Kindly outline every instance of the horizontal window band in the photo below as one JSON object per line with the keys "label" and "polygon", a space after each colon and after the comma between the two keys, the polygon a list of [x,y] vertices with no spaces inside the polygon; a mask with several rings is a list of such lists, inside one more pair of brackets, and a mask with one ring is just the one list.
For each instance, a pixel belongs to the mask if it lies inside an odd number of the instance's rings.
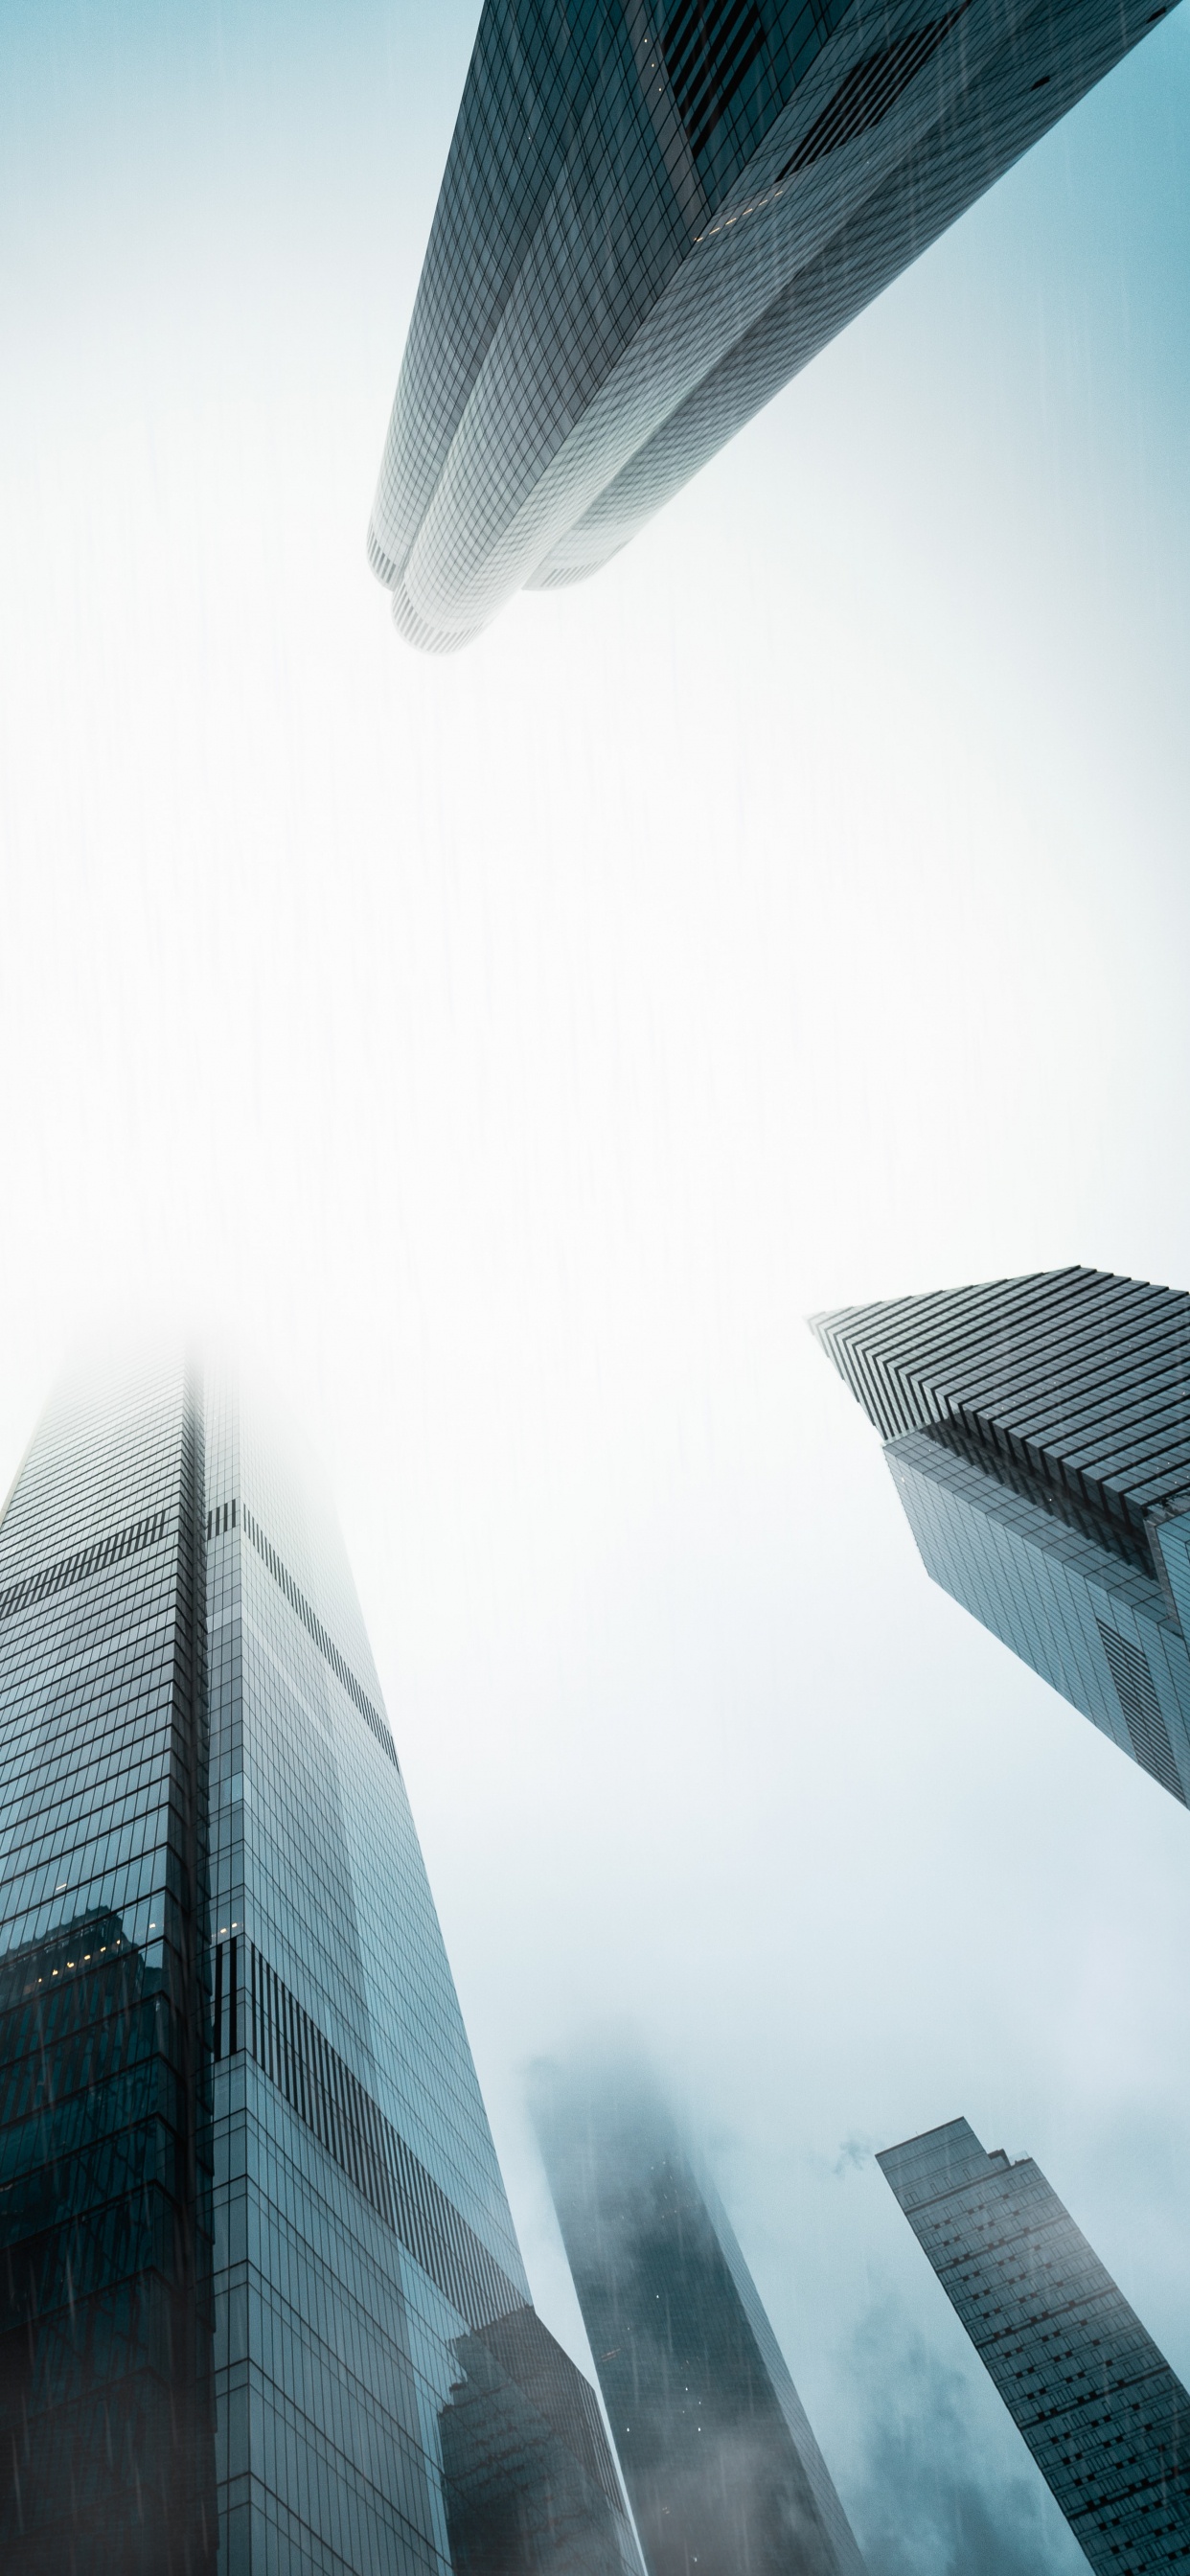
{"label": "horizontal window band", "polygon": [[81,1581],[109,1566],[159,1542],[166,1535],[167,1511],[162,1509],[8,1586],[0,1595],[0,1621]]}
{"label": "horizontal window band", "polygon": [[213,2056],[218,2063],[240,2052],[249,2055],[470,2327],[475,2331],[524,2306],[524,2296],[316,2024],[253,1944],[233,1936],[215,1943]]}
{"label": "horizontal window band", "polygon": [[260,1527],[254,1515],[245,1503],[243,1515],[243,1526],[253,1545],[314,1642],[370,1729],[380,1747],[399,1771],[399,1764],[390,1730],[349,1667],[320,1620]]}

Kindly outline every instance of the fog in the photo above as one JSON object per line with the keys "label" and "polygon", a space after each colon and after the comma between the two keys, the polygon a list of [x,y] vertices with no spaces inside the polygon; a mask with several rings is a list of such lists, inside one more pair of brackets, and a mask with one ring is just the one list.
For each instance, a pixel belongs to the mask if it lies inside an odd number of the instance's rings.
{"label": "fog", "polygon": [[364,530],[409,311],[478,8],[149,6],[13,2],[0,29],[1,568],[0,1476],[6,1486],[53,1373],[83,1327],[182,1313],[264,1354],[330,1467],[534,2288],[548,2323],[588,2361],[523,2104],[525,2066],[596,2022],[628,2024],[690,2109],[874,2576],[1037,2576],[1083,2563],[871,2159],[874,2148],[963,2113],[987,2145],[1035,2155],[1175,2366],[1190,2376],[1190,1820],[925,1579],[871,1431],[804,1331],[809,1310],[1077,1259],[1190,1288],[1187,814],[1190,21],[1172,17],[588,587],[519,600],[467,654],[426,663],[399,643],[364,560]]}

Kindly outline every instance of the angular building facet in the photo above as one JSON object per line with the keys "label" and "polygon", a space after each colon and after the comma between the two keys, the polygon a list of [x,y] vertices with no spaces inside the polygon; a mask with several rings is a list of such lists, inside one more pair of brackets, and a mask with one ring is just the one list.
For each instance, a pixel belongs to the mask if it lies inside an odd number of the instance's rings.
{"label": "angular building facet", "polygon": [[501,2576],[631,2576],[638,2563],[593,2393],[535,2316],[360,1609],[331,1512],[293,1434],[226,1374],[166,1360],[97,1369],[65,1386],[37,1432],[0,1525],[0,2561],[15,2576],[380,2576],[501,2569]]}
{"label": "angular building facet", "polygon": [[1190,1295],[1089,1269],[1069,1269],[841,1311],[815,1318],[812,1329],[884,1439],[886,1456],[923,1560],[933,1578],[1183,1804],[1190,1796]]}
{"label": "angular building facet", "polygon": [[1148,0],[724,0],[486,0],[422,273],[372,514],[368,551],[403,634],[426,650],[451,650],[476,633],[514,591],[574,582],[603,564],[750,417],[1168,12]]}
{"label": "angular building facet", "polygon": [[877,2160],[970,2338],[1097,2576],[1148,2576],[1148,2571],[1190,2570],[1190,2397],[1033,2160],[986,2152],[962,2118],[880,2154]]}
{"label": "angular building facet", "polygon": [[863,2560],[725,2211],[669,2111],[634,2066],[601,2061],[581,2068],[536,2070],[533,2109],[557,2214],[649,2576],[741,2576],[864,2576]]}

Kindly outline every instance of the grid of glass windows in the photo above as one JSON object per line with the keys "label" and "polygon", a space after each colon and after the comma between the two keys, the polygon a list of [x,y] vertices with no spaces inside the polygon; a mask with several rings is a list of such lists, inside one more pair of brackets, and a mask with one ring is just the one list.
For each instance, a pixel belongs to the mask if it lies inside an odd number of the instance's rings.
{"label": "grid of glass windows", "polygon": [[104,2569],[114,2576],[213,2576],[215,2536],[211,2426],[210,2106],[204,2070],[206,1747],[201,1578],[202,1419],[186,1369],[112,1368],[64,1388],[42,1423],[0,1525],[0,2298],[0,2559],[21,2576]]}
{"label": "grid of glass windows", "polygon": [[1072,1269],[851,1310],[815,1319],[817,1336],[884,1438],[886,1455],[925,1565],[932,1576],[1183,1804],[1190,1798],[1190,1296],[1092,1270]]}
{"label": "grid of glass windows", "polygon": [[592,572],[755,411],[1167,12],[1138,0],[1040,0],[1008,13],[998,0],[968,0],[944,10],[911,0],[535,0],[486,0],[430,238],[372,512],[368,552],[404,635],[427,650],[449,650],[471,637],[519,586],[550,587]]}
{"label": "grid of glass windows", "polygon": [[[207,1411],[212,1819],[212,2027],[215,2073],[216,2349],[222,2576],[382,2576],[395,2568],[440,2571],[482,2558],[482,2530],[517,2526],[527,2569],[557,2565],[558,2505],[565,2485],[593,2576],[631,2576],[633,2550],[618,2496],[613,2510],[571,2455],[563,2478],[554,2436],[527,2444],[511,2421],[534,2402],[484,2343],[502,2319],[536,2320],[368,1642],[333,1516],[294,1430],[228,1380],[211,1380]],[[478,2512],[476,2453],[460,2440],[464,2391],[467,2426],[482,2429],[483,2511]],[[552,2344],[554,2380],[579,2377]],[[466,2461],[467,2510],[451,2483]]]}
{"label": "grid of glass windows", "polygon": [[694,2564],[708,2576],[787,2576],[863,2576],[863,2560],[724,2209],[665,2106],[636,2065],[603,2057],[585,2064],[537,2069],[534,2102],[538,2133],[570,2265],[650,2576],[686,2576]]}
{"label": "grid of glass windows", "polygon": [[0,2541],[15,2576],[278,2576],[444,2576],[453,2564],[498,2576],[639,2576],[636,2554],[591,2390],[536,2320],[359,1607],[329,1504],[293,1430],[223,1371],[138,1361],[86,1373],[58,1396],[34,1440],[0,1530]]}
{"label": "grid of glass windows", "polygon": [[1190,2398],[1032,2158],[1011,2162],[1001,2150],[987,2155],[964,2119],[883,2152],[877,2159],[948,2296],[1093,2568],[1103,2576],[1148,2576],[1148,2571],[1190,2569]]}

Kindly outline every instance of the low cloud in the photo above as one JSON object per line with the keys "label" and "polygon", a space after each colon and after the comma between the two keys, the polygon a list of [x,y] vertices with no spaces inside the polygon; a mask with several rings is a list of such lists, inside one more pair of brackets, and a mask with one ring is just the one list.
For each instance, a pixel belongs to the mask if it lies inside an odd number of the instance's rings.
{"label": "low cloud", "polygon": [[[962,2375],[935,2356],[923,2338],[888,2302],[870,2314],[855,2342],[856,2385],[867,2429],[863,2469],[851,2490],[852,2518],[871,2576],[1058,2576],[1067,2554],[1046,2494],[1020,2445],[1021,2474],[1012,2469],[1015,2430],[1005,2416],[1003,2442],[988,2443],[983,2412]],[[1081,2551],[1070,2541],[1071,2565],[1082,2566]]]}

